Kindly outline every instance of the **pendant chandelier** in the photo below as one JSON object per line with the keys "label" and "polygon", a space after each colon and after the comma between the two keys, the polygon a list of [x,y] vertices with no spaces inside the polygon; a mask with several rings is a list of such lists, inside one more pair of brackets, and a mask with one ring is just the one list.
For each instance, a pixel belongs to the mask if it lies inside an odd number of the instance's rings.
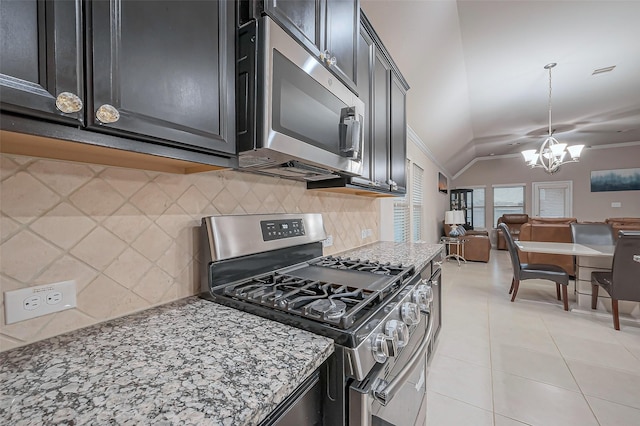
{"label": "pendant chandelier", "polygon": [[552,89],[551,80],[551,69],[557,65],[556,63],[549,63],[543,67],[549,71],[549,99],[548,103],[549,117],[549,122],[548,135],[541,145],[539,151],[533,150],[528,150],[522,151],[525,160],[531,168],[543,168],[547,173],[552,174],[556,172],[562,164],[573,162],[578,162],[582,150],[584,145],[567,146],[567,144],[558,142],[553,136],[552,125],[552,116],[551,93]]}

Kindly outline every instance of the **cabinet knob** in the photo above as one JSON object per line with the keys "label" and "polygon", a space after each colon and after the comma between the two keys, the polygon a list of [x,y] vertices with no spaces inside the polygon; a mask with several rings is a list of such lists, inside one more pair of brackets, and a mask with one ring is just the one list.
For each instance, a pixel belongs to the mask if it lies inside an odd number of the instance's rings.
{"label": "cabinet knob", "polygon": [[96,112],[96,117],[99,122],[106,124],[113,123],[119,121],[120,115],[117,109],[111,105],[107,104],[102,104]]}
{"label": "cabinet knob", "polygon": [[332,57],[330,51],[326,50],[320,54],[320,59],[327,64],[327,65],[332,66],[336,64],[337,60],[335,56]]}
{"label": "cabinet knob", "polygon": [[70,92],[62,92],[57,96],[56,101],[56,106],[61,112],[66,113],[72,113],[79,112],[83,108],[83,104],[81,99],[76,95]]}

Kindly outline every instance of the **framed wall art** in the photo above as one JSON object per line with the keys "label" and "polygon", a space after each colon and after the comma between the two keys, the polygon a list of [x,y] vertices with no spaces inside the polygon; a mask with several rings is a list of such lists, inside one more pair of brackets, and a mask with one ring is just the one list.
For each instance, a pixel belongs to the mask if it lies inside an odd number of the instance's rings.
{"label": "framed wall art", "polygon": [[438,172],[438,189],[440,193],[446,194],[448,193],[447,180],[446,176],[444,175],[440,172]]}
{"label": "framed wall art", "polygon": [[591,192],[618,191],[640,190],[640,168],[633,168],[629,169],[606,170],[598,171],[592,171],[590,179],[591,187]]}

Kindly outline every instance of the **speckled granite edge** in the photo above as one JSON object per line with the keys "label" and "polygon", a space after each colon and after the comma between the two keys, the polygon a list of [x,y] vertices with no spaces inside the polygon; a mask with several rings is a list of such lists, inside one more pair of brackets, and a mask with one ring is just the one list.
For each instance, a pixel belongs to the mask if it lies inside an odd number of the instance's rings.
{"label": "speckled granite edge", "polygon": [[108,424],[255,425],[263,419],[333,353],[333,340],[194,297],[183,300],[0,353],[0,423],[16,425],[41,424]]}
{"label": "speckled granite edge", "polygon": [[389,262],[393,264],[412,265],[419,271],[439,253],[445,247],[441,244],[423,243],[407,243],[385,242],[381,241],[335,254],[337,256],[374,260],[385,262]]}

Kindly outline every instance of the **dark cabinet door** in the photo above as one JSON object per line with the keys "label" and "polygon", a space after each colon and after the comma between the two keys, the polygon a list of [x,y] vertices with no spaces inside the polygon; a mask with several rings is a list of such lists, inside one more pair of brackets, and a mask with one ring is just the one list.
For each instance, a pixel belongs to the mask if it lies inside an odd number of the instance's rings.
{"label": "dark cabinet door", "polygon": [[353,91],[357,91],[355,82],[356,72],[357,48],[360,17],[358,0],[265,0],[264,5],[265,12],[274,19],[314,55],[322,60],[337,77]]}
{"label": "dark cabinet door", "polygon": [[278,21],[280,25],[290,32],[297,39],[317,55],[319,55],[320,42],[321,38],[320,29],[320,19],[321,15],[320,10],[320,4],[318,0],[267,0],[264,5],[265,9],[269,15]]}
{"label": "dark cabinet door", "polygon": [[406,193],[406,159],[407,155],[406,140],[407,135],[406,114],[406,91],[394,73],[391,73],[390,114],[391,137],[390,138],[390,168],[391,190],[398,193]]}
{"label": "dark cabinet door", "polygon": [[[82,102],[84,98],[83,88],[81,32],[82,28],[80,0],[59,2],[39,0],[1,0],[0,5],[0,101],[3,110],[74,124],[83,124],[83,115]],[[66,113],[56,107],[56,98],[60,95],[61,109],[70,112]]]}
{"label": "dark cabinet door", "polygon": [[373,120],[373,136],[372,140],[373,150],[373,180],[384,188],[389,189],[388,181],[389,177],[389,152],[390,130],[390,66],[380,51],[376,50],[373,68],[373,110],[371,116]]}
{"label": "dark cabinet door", "polygon": [[113,0],[87,3],[91,23],[89,30],[91,52],[88,103],[88,125],[95,130],[142,137],[227,153],[235,153],[234,108],[234,3],[225,1],[136,1]]}
{"label": "dark cabinet door", "polygon": [[360,66],[357,69],[357,90],[360,98],[363,102],[365,106],[365,114],[362,126],[364,144],[362,158],[363,165],[362,178],[368,180],[373,180],[372,159],[372,137],[371,102],[373,98],[372,93],[372,76],[371,71],[375,53],[375,46],[373,41],[364,29],[361,29],[358,41],[358,62]]}
{"label": "dark cabinet door", "polygon": [[352,0],[326,0],[325,17],[324,44],[320,49],[326,50],[331,58],[335,58],[335,62],[331,67],[335,74],[352,89],[356,89],[355,81],[358,55],[357,49],[358,45],[359,21],[359,2]]}

